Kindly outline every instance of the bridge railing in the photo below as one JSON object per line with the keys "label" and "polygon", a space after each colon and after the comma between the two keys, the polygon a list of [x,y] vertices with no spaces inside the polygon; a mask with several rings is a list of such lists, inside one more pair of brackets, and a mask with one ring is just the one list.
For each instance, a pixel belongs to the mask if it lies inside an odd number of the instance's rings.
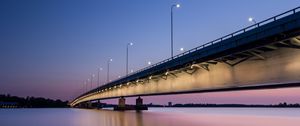
{"label": "bridge railing", "polygon": [[[300,11],[300,6],[295,8],[280,14],[257,23],[249,26],[247,27],[234,32],[219,38],[204,44],[179,54],[164,60],[149,66],[141,69],[129,74],[128,76],[141,72],[147,69],[149,69],[156,66],[164,63],[169,61],[180,57],[191,53],[193,52],[209,46],[214,44],[217,43],[221,42],[225,40],[241,34],[253,29],[254,29],[261,26],[272,22],[282,18],[290,15],[295,14],[295,13]],[[126,78],[126,75],[125,77],[122,78]],[[122,79],[121,77],[120,79]]]}
{"label": "bridge railing", "polygon": [[[242,29],[236,31],[227,35],[226,35],[214,40],[199,46],[191,49],[179,54],[164,60],[149,66],[138,70],[134,72],[127,75],[117,79],[112,82],[120,80],[132,75],[136,74],[143,71],[150,69],[154,67],[162,64],[172,60],[186,55],[196,51],[204,48],[215,44],[231,38],[244,33],[264,25],[270,23],[287,16],[292,15],[300,11],[300,6],[285,12],[272,17],[254,24]],[[92,91],[90,91],[78,97],[80,97],[87,94],[91,92]]]}

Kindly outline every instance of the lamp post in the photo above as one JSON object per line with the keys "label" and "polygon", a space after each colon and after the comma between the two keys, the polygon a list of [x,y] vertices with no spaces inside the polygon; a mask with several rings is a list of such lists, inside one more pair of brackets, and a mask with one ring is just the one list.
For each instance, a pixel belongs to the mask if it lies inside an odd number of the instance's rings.
{"label": "lamp post", "polygon": [[127,43],[126,54],[126,77],[128,74],[128,51],[129,53],[128,49],[129,51],[129,46],[132,46],[134,44],[132,43]]}
{"label": "lamp post", "polygon": [[90,80],[91,84],[91,90],[93,87],[93,79],[95,76],[95,74],[91,74],[91,82]]}
{"label": "lamp post", "polygon": [[90,79],[87,79],[86,88],[87,86],[87,92],[88,90],[88,82],[90,82]]}
{"label": "lamp post", "polygon": [[171,57],[173,60],[173,9],[174,7],[179,8],[180,6],[180,4],[174,4],[172,5],[171,6]]}
{"label": "lamp post", "polygon": [[110,62],[112,62],[112,59],[109,59],[107,62],[107,84],[109,81],[109,74]]}
{"label": "lamp post", "polygon": [[100,67],[99,69],[98,67],[98,71],[97,82],[98,88],[100,85],[100,71],[104,70]]}
{"label": "lamp post", "polygon": [[84,81],[85,92],[89,91],[88,90],[87,81]]}

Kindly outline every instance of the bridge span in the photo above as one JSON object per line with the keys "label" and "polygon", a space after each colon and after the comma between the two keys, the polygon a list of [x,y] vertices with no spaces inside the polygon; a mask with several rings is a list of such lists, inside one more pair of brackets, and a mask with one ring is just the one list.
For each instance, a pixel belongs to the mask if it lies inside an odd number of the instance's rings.
{"label": "bridge span", "polygon": [[138,71],[129,75],[89,91],[81,95],[72,101],[70,105],[74,107],[79,104],[91,101],[121,97],[121,101],[124,97],[171,94],[219,91],[253,89],[276,88],[300,86],[300,7],[288,11],[265,20],[217,39],[173,57]]}

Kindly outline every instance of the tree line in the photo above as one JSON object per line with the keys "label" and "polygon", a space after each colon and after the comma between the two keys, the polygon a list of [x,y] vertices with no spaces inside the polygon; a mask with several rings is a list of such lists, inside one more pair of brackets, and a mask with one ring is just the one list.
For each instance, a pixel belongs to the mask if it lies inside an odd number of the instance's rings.
{"label": "tree line", "polygon": [[69,107],[68,105],[68,101],[62,101],[58,99],[56,100],[48,99],[40,97],[30,97],[22,98],[24,97],[12,96],[8,94],[6,95],[1,94],[3,95],[0,95],[0,106],[1,108],[1,104],[14,104],[19,108],[62,108]]}

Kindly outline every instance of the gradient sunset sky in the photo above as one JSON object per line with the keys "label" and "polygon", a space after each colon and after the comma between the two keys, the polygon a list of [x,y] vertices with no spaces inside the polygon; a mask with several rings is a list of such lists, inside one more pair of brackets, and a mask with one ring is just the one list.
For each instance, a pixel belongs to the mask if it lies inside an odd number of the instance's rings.
{"label": "gradient sunset sky", "polygon": [[[109,58],[113,59],[110,78],[113,80],[125,74],[125,59],[126,43],[134,42],[129,51],[129,69],[135,71],[147,66],[148,61],[155,63],[170,57],[170,6],[174,3],[180,3],[181,7],[174,10],[174,44],[175,54],[181,53],[179,48],[190,49],[252,24],[248,21],[248,17],[253,17],[257,22],[291,9],[300,6],[300,0],[203,0],[86,0],[0,0],[0,60],[0,94],[8,94],[20,96],[39,96],[57,99],[70,100],[85,91],[84,81],[97,72],[97,68],[102,67],[100,81],[102,85],[106,80],[106,63]],[[200,102],[209,103],[249,103],[266,104],[282,102],[300,103],[300,88],[281,89],[252,91],[241,91],[218,93],[191,94],[181,95],[145,97],[145,103],[165,103],[169,101],[180,103]],[[94,79],[93,87],[96,87],[96,79]]]}

